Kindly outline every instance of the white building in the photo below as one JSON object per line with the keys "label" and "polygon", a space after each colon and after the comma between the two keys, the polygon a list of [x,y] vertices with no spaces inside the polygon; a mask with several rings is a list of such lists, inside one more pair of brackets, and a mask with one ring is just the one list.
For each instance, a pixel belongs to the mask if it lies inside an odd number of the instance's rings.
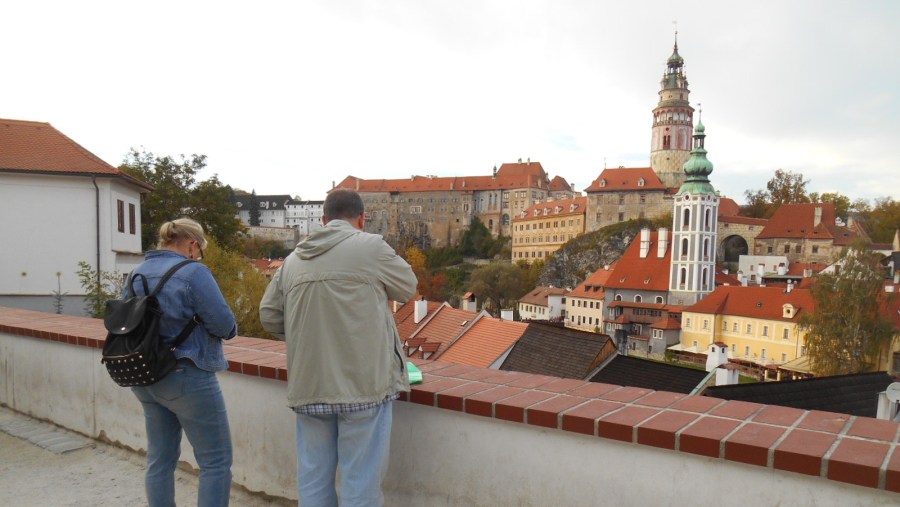
{"label": "white building", "polygon": [[103,161],[47,123],[0,119],[0,207],[2,247],[0,251],[0,305],[51,312],[56,311],[54,292],[64,293],[62,313],[82,316],[84,291],[76,274],[81,260],[102,271],[127,273],[142,261],[140,212],[141,194],[152,190],[151,186],[126,174]]}
{"label": "white building", "polygon": [[518,306],[520,320],[536,320],[561,321],[565,318],[566,312],[566,299],[565,297],[568,292],[566,289],[553,287],[538,287],[519,299]]}
{"label": "white building", "polygon": [[[292,199],[290,195],[259,195],[243,194],[235,196],[235,203],[238,209],[238,217],[244,225],[252,225],[266,227],[286,227],[286,210],[287,205]],[[259,224],[251,224],[250,215],[252,204],[254,198],[259,212]]]}
{"label": "white building", "polygon": [[307,201],[296,199],[292,199],[286,205],[285,226],[295,228],[298,232],[300,237],[304,237],[314,231],[323,227],[322,221],[324,201]]}

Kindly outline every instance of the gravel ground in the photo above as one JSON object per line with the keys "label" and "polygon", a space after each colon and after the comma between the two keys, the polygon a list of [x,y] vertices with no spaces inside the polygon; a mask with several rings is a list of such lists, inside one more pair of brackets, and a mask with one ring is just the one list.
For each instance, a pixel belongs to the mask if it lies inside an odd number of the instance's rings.
{"label": "gravel ground", "polygon": [[[0,505],[11,507],[65,507],[102,506],[117,507],[146,506],[143,487],[144,457],[137,453],[67,432],[52,425],[29,418],[0,406]],[[196,505],[197,477],[195,471],[179,469],[176,473],[176,502],[182,506]],[[297,504],[283,499],[274,499],[251,494],[238,487],[232,487],[231,506],[241,507],[286,506]]]}

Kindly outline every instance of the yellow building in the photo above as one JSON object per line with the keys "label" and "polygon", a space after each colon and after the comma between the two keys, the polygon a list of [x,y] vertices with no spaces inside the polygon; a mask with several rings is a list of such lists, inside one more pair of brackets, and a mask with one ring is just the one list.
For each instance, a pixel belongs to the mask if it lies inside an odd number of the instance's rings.
{"label": "yellow building", "polygon": [[512,225],[512,262],[523,260],[530,264],[536,260],[545,260],[566,242],[585,232],[586,197],[577,197],[572,199],[566,199],[539,203],[531,206],[514,217]]}
{"label": "yellow building", "polygon": [[814,311],[814,301],[808,289],[787,289],[783,287],[760,287],[720,286],[698,303],[686,308],[682,314],[682,327],[681,342],[670,350],[705,354],[711,343],[723,343],[728,346],[729,358],[765,368],[778,366],[806,355],[805,344],[805,334],[799,327],[800,315]]}

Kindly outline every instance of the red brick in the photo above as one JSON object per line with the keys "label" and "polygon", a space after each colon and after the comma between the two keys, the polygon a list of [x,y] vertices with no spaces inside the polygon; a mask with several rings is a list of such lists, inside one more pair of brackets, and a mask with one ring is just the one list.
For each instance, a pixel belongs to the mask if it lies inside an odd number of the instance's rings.
{"label": "red brick", "polygon": [[775,469],[801,473],[814,476],[821,476],[822,459],[837,439],[837,435],[795,429],[775,448],[773,465]]}
{"label": "red brick", "polygon": [[674,404],[671,408],[681,410],[699,413],[704,413],[708,412],[719,405],[725,403],[723,400],[706,396],[687,396]]}
{"label": "red brick", "polygon": [[725,459],[763,467],[768,466],[769,449],[785,432],[786,428],[749,423],[741,427],[725,441]]}
{"label": "red brick", "polygon": [[562,429],[570,431],[592,435],[596,435],[596,420],[609,413],[625,406],[625,405],[618,403],[600,400],[591,400],[583,405],[579,406],[567,411],[563,414]]}
{"label": "red brick", "polygon": [[437,378],[430,375],[424,375],[424,382],[411,386],[410,401],[415,403],[434,406],[435,402],[435,394],[441,391],[450,389],[467,383],[467,381],[459,380],[451,378]]}
{"label": "red brick", "polygon": [[653,391],[652,390],[632,387],[622,387],[622,388],[603,395],[602,398],[611,401],[617,401],[625,403],[631,403]]}
{"label": "red brick", "polygon": [[493,417],[494,413],[493,408],[495,403],[503,399],[525,392],[524,389],[505,386],[501,386],[467,397],[465,405],[465,412],[468,413],[488,417]]}
{"label": "red brick", "polygon": [[425,362],[420,364],[416,363],[418,368],[424,373],[427,372],[434,373],[440,370],[446,369],[451,367],[455,365],[450,363],[446,363],[438,361],[432,361],[430,362]]}
{"label": "red brick", "polygon": [[846,433],[850,435],[863,437],[891,442],[897,441],[900,424],[892,421],[858,417],[852,424]]}
{"label": "red brick", "polygon": [[475,371],[482,370],[472,366],[460,364],[453,364],[448,367],[441,370],[439,375],[449,377],[462,378],[462,375]]}
{"label": "red brick", "polygon": [[482,370],[488,374],[479,380],[486,383],[490,383],[499,385],[503,385],[520,379],[528,376],[528,374],[517,372],[499,370],[489,369]]}
{"label": "red brick", "polygon": [[540,390],[558,393],[567,393],[571,394],[570,391],[583,387],[589,383],[581,380],[565,379],[560,379],[541,386],[540,385]]}
{"label": "red brick", "polygon": [[668,407],[679,400],[683,399],[686,395],[682,394],[662,391],[657,391],[641,398],[634,403],[641,405],[663,408]]}
{"label": "red brick", "polygon": [[597,398],[613,390],[621,388],[618,386],[602,383],[589,382],[581,387],[571,391],[567,394],[589,398]]}
{"label": "red brick", "polygon": [[588,401],[584,398],[565,395],[560,395],[529,407],[526,411],[526,422],[531,425],[541,426],[555,429],[560,427],[560,419],[559,415],[569,409]]}
{"label": "red brick", "polygon": [[242,373],[248,375],[255,376],[259,376],[259,369],[258,365],[252,363],[246,362],[242,362]]}
{"label": "red brick", "polygon": [[514,422],[525,422],[525,409],[540,402],[555,396],[553,393],[531,390],[526,391],[517,395],[497,402],[494,407],[494,417],[498,419],[506,420]]}
{"label": "red brick", "polygon": [[845,427],[850,416],[846,414],[835,413],[831,412],[817,411],[813,410],[808,412],[803,418],[797,427],[802,429],[806,429],[834,433],[840,433]]}
{"label": "red brick", "polygon": [[621,410],[601,418],[597,423],[597,432],[598,436],[627,442],[634,442],[635,426],[647,419],[659,413],[659,410],[645,407],[627,406]]}
{"label": "red brick", "polygon": [[461,379],[483,381],[486,379],[493,377],[498,377],[497,372],[499,370],[493,370],[485,368],[479,368],[460,374],[454,376]]}
{"label": "red brick", "polygon": [[900,493],[900,447],[894,446],[892,453],[887,465],[885,486],[886,490]]}
{"label": "red brick", "polygon": [[745,420],[765,406],[760,404],[740,401],[728,401],[721,405],[715,408],[710,414],[715,416],[731,418],[741,420]]}
{"label": "red brick", "polygon": [[526,389],[534,389],[549,383],[558,380],[554,377],[540,375],[530,375],[506,384],[511,387],[518,387]]}
{"label": "red brick", "polygon": [[682,431],[679,436],[679,450],[685,452],[716,458],[720,457],[721,443],[723,439],[742,423],[736,420],[714,417],[703,417]]}
{"label": "red brick", "polygon": [[241,373],[242,371],[242,363],[234,361],[229,360],[228,363],[228,371],[236,373]]}
{"label": "red brick", "polygon": [[676,439],[676,433],[699,417],[698,415],[689,413],[670,411],[663,411],[651,419],[640,424],[637,433],[637,442],[643,444],[666,449],[675,449]]}
{"label": "red brick", "polygon": [[259,376],[264,378],[275,379],[277,378],[277,369],[273,367],[267,366],[259,366]]}
{"label": "red brick", "polygon": [[288,373],[286,368],[278,368],[277,371],[277,379],[283,381],[287,381],[288,379]]}
{"label": "red brick", "polygon": [[804,411],[799,409],[777,406],[766,406],[752,418],[753,422],[786,426],[791,426],[804,415]]}
{"label": "red brick", "polygon": [[889,444],[882,442],[873,442],[848,438],[844,438],[829,458],[828,462],[827,477],[833,480],[874,488],[878,488],[880,468],[890,448]]}
{"label": "red brick", "polygon": [[494,385],[480,382],[473,382],[443,391],[437,394],[437,406],[441,408],[459,411],[463,411],[465,399],[470,395],[495,387]]}

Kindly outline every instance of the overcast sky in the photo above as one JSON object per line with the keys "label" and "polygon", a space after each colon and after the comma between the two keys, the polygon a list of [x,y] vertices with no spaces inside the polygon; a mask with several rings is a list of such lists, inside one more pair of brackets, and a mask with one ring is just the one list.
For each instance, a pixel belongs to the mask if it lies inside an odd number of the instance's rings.
{"label": "overcast sky", "polygon": [[695,109],[701,103],[714,187],[742,203],[745,189],[762,189],[778,168],[801,173],[811,181],[809,191],[838,191],[855,199],[888,196],[900,201],[900,1],[758,1],[754,2],[547,0],[214,1],[33,1],[8,3],[2,7],[3,77],[0,81],[0,118],[46,121],[112,165],[119,165],[132,146],[161,155],[206,154],[209,164],[200,179],[216,174],[227,185],[261,194],[288,194],[322,200],[331,185],[349,175],[368,179],[489,174],[493,166],[523,158],[541,162],[551,177],[561,175],[582,191],[606,166],[648,167],[652,113],[676,28]]}

